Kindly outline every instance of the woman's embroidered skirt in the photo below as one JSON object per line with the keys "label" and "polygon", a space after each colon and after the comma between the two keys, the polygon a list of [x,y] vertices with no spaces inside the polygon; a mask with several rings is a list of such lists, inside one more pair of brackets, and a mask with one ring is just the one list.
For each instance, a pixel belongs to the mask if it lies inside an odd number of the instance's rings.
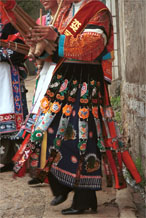
{"label": "woman's embroidered skirt", "polygon": [[101,190],[101,155],[102,158],[104,169],[107,179],[108,186],[112,186],[112,175],[115,179],[115,188],[119,189],[126,187],[126,184],[122,172],[122,162],[124,162],[138,183],[141,179],[129,154],[125,149],[121,141],[121,137],[115,122],[113,119],[114,115],[110,102],[107,85],[104,79],[101,65],[74,63],[65,63],[55,72],[48,89],[44,97],[41,102],[40,112],[36,121],[31,138],[32,142],[36,142],[43,138],[43,134],[46,130],[48,133],[48,154],[48,160],[44,171],[50,171],[62,183],[70,187],[76,187],[97,190]]}

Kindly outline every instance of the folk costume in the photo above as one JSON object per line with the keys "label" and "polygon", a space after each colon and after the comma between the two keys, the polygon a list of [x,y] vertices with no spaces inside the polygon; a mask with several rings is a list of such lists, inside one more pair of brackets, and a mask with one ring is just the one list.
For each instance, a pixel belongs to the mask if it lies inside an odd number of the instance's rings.
{"label": "folk costume", "polygon": [[[0,160],[1,164],[9,164],[13,156],[18,149],[19,144],[20,144],[19,140],[13,140],[15,135],[19,130],[23,121],[28,113],[26,99],[26,89],[24,84],[24,80],[27,75],[26,69],[24,65],[25,55],[16,52],[9,49],[5,49],[0,46],[0,91],[1,95],[0,118],[0,146],[1,154]],[[1,15],[1,39],[2,39],[8,42],[11,41],[15,42],[24,43],[20,37],[15,28],[8,22],[3,22],[3,18]]]}
{"label": "folk costume", "polygon": [[97,206],[97,201],[95,191],[101,190],[101,156],[104,163],[108,186],[112,186],[112,173],[115,180],[115,188],[119,189],[127,187],[122,172],[122,163],[123,161],[137,182],[142,181],[127,150],[125,150],[121,137],[114,119],[114,114],[110,102],[107,84],[111,82],[112,71],[113,47],[113,30],[111,14],[104,4],[96,0],[83,0],[78,3],[74,3],[64,8],[60,13],[57,21],[55,25],[55,31],[58,31],[58,48],[54,56],[54,60],[58,56],[64,58],[60,60],[44,98],[42,99],[39,113],[31,137],[32,144],[29,144],[18,161],[15,166],[15,172],[17,173],[23,165],[24,160],[27,156],[33,150],[34,142],[39,141],[43,138],[43,134],[47,129],[48,137],[49,157],[43,173],[38,176],[41,181],[46,176],[44,172],[48,175],[51,189],[56,197],[51,205],[56,205],[66,200],[69,191],[74,190],[75,193],[72,206],[69,210],[61,211],[65,214],[73,213],[73,214],[81,212],[89,208],[96,210]]}

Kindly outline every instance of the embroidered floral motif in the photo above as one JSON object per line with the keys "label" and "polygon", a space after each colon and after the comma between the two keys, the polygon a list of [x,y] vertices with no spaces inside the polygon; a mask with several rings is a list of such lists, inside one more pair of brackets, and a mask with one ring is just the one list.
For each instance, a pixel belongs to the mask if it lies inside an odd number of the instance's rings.
{"label": "embroidered floral motif", "polygon": [[33,167],[37,167],[38,165],[38,161],[36,160],[32,160],[31,163],[32,168]]}
{"label": "embroidered floral motif", "polygon": [[82,98],[83,94],[84,96],[87,91],[87,83],[84,82],[81,89],[81,96]]}
{"label": "embroidered floral motif", "polygon": [[84,107],[85,108],[80,108],[78,114],[81,119],[87,119],[89,116],[89,109]]}
{"label": "embroidered floral motif", "polygon": [[81,123],[80,130],[81,138],[84,139],[82,138],[87,138],[87,131],[86,124],[83,123],[83,125],[81,121]]}
{"label": "embroidered floral motif", "polygon": [[48,132],[49,134],[53,134],[54,132],[53,128],[49,127],[51,128],[48,128]]}
{"label": "embroidered floral motif", "polygon": [[57,99],[63,101],[65,97],[63,95],[57,94],[56,97]]}
{"label": "embroidered floral motif", "polygon": [[85,104],[87,104],[89,102],[88,99],[85,99],[81,98],[80,101],[80,103]]}
{"label": "embroidered floral motif", "polygon": [[93,132],[91,130],[89,133],[89,138],[93,138]]}
{"label": "embroidered floral motif", "polygon": [[55,147],[59,149],[61,145],[61,139],[56,138],[55,137],[54,142]]}
{"label": "embroidered floral motif", "polygon": [[49,95],[51,98],[54,97],[55,94],[49,90],[47,90],[48,97]]}
{"label": "embroidered floral motif", "polygon": [[80,151],[85,151],[86,150],[87,142],[85,141],[81,141],[78,143],[78,147]]}
{"label": "embroidered floral motif", "polygon": [[73,88],[71,92],[70,91],[70,96],[73,96],[77,91],[77,87]]}
{"label": "embroidered floral motif", "polygon": [[76,111],[74,109],[72,112],[72,116],[75,117],[76,113]]}
{"label": "embroidered floral motif", "polygon": [[105,117],[106,118],[110,118],[110,120],[113,116],[114,118],[114,113],[112,107],[107,107],[104,109]]}
{"label": "embroidered floral motif", "polygon": [[96,156],[95,154],[88,154],[85,158],[86,163],[86,167],[85,167],[87,172],[90,173],[96,171],[100,168],[100,161]]}
{"label": "embroidered floral motif", "polygon": [[36,153],[32,153],[31,156],[31,158],[36,159],[34,160],[38,159],[38,154]]}
{"label": "embroidered floral motif", "polygon": [[97,88],[95,86],[92,91],[92,96],[95,96],[97,93]]}
{"label": "embroidered floral motif", "polygon": [[65,129],[63,128],[58,129],[60,130],[60,134],[64,133]]}
{"label": "embroidered floral motif", "polygon": [[98,102],[98,100],[96,99],[92,99],[92,103],[95,104],[99,103]]}
{"label": "embroidered floral motif", "polygon": [[62,154],[58,151],[55,158],[53,162],[53,165],[58,165],[58,164],[62,158]]}
{"label": "embroidered floral motif", "polygon": [[93,87],[95,84],[95,80],[91,80],[90,83]]}
{"label": "embroidered floral motif", "polygon": [[67,87],[68,83],[68,80],[66,78],[65,80],[61,86],[59,92],[63,92]]}
{"label": "embroidered floral motif", "polygon": [[75,140],[76,138],[76,131],[70,123],[67,128],[65,133],[64,138],[65,142],[67,140]]}
{"label": "embroidered floral motif", "polygon": [[41,101],[41,105],[40,106],[43,111],[45,111],[49,109],[49,104],[50,102],[47,97],[44,97]]}
{"label": "embroidered floral motif", "polygon": [[93,108],[92,106],[92,113],[94,117],[98,119],[99,118],[98,113],[98,107],[94,106]]}
{"label": "embroidered floral motif", "polygon": [[41,141],[43,138],[43,134],[41,130],[35,130],[32,134],[31,136],[31,140],[34,141]]}
{"label": "embroidered floral motif", "polygon": [[84,120],[79,120],[79,142],[83,141],[87,141],[88,137],[88,122]]}
{"label": "embroidered floral motif", "polygon": [[73,80],[73,85],[76,85],[77,84],[77,80]]}
{"label": "embroidered floral motif", "polygon": [[75,98],[74,98],[70,96],[68,97],[68,101],[74,103],[75,102]]}
{"label": "embroidered floral motif", "polygon": [[50,110],[52,111],[50,112],[57,113],[59,112],[61,108],[61,104],[58,103],[60,102],[55,101],[54,103],[53,101],[53,105],[52,103]]}
{"label": "embroidered floral motif", "polygon": [[101,151],[105,150],[105,148],[104,143],[102,139],[98,139],[97,145],[98,147]]}
{"label": "embroidered floral motif", "polygon": [[104,111],[102,106],[100,106],[100,111],[103,118],[104,116]]}
{"label": "embroidered floral motif", "polygon": [[50,88],[57,88],[59,84],[59,82],[55,82],[55,83],[50,84]]}
{"label": "embroidered floral motif", "polygon": [[63,114],[67,115],[65,116],[70,116],[72,112],[72,106],[67,104],[63,107]]}
{"label": "embroidered floral motif", "polygon": [[61,74],[57,74],[57,79],[61,79],[62,77],[62,75]]}
{"label": "embroidered floral motif", "polygon": [[77,163],[78,161],[76,157],[75,156],[71,156],[71,162],[73,163]]}

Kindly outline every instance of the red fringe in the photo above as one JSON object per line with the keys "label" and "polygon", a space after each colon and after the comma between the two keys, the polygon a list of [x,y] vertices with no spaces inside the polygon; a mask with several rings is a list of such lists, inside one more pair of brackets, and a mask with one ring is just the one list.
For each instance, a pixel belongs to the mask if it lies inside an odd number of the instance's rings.
{"label": "red fringe", "polygon": [[12,159],[13,162],[17,162],[21,157],[23,154],[24,149],[25,151],[26,146],[30,139],[31,135],[32,134],[28,134],[22,143],[19,149],[16,153]]}
{"label": "red fringe", "polygon": [[15,173],[14,172],[13,178],[20,177],[24,177],[26,173],[26,164],[24,164],[22,168],[21,168],[17,174]]}
{"label": "red fringe", "polygon": [[141,181],[142,180],[140,175],[135,165],[135,164],[132,159],[127,149],[126,151],[122,152],[122,159],[125,165],[134,179],[135,179],[136,183],[140,183]]}

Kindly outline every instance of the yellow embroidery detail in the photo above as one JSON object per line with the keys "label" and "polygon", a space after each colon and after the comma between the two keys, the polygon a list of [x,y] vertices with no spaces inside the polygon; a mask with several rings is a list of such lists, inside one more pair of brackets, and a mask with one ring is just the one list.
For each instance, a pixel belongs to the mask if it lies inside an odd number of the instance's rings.
{"label": "yellow embroidery detail", "polygon": [[73,34],[68,30],[66,29],[64,33],[64,35],[68,36]]}
{"label": "yellow embroidery detail", "polygon": [[81,25],[81,23],[76,19],[74,19],[70,26],[71,30],[72,28],[75,33],[79,28]]}

